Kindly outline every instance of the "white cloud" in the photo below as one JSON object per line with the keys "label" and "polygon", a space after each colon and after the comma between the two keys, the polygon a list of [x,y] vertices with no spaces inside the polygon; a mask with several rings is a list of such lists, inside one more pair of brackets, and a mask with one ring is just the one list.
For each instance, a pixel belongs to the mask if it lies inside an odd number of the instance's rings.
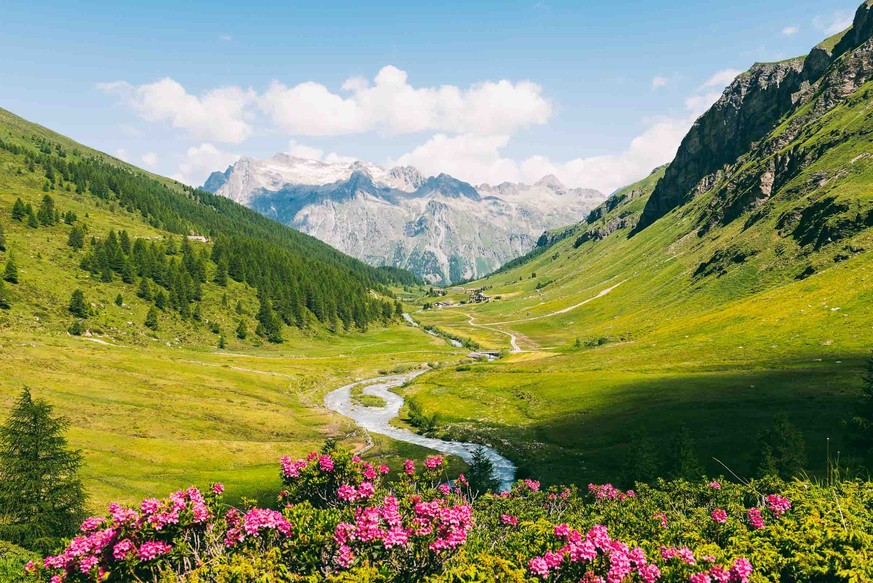
{"label": "white cloud", "polygon": [[656,90],[665,86],[669,83],[670,79],[668,77],[660,76],[655,76],[652,80],[651,85],[652,89]]}
{"label": "white cloud", "polygon": [[793,25],[787,26],[782,30],[782,36],[792,36],[798,34],[800,31],[800,27]]}
{"label": "white cloud", "polygon": [[172,127],[185,130],[195,139],[232,143],[240,143],[249,137],[252,132],[247,109],[255,98],[254,92],[235,87],[213,89],[200,96],[191,95],[181,84],[170,78],[165,78],[156,82],[142,85],[137,87],[122,81],[98,83],[97,87],[104,92],[117,95],[146,121],[156,122],[160,121],[169,122]]}
{"label": "white cloud", "polygon": [[119,159],[124,161],[128,161],[128,153],[126,149],[124,148],[117,148],[114,153],[115,157]]}
{"label": "white cloud", "polygon": [[190,147],[180,161],[178,170],[171,178],[192,186],[201,186],[212,172],[224,170],[239,159],[240,155],[223,151],[210,143],[203,143],[198,146]]}
{"label": "white cloud", "polygon": [[312,136],[327,136],[379,131],[390,134],[402,134],[430,131],[458,134],[471,133],[479,135],[511,134],[522,128],[547,122],[552,114],[552,104],[543,96],[541,86],[527,81],[514,83],[506,80],[478,83],[465,90],[453,85],[417,88],[408,83],[406,72],[393,66],[386,66],[381,69],[371,83],[363,78],[351,78],[342,85],[342,94],[333,93],[326,86],[313,82],[306,82],[290,87],[275,81],[259,100],[260,107],[278,127],[292,134]]}
{"label": "white cloud", "polygon": [[153,168],[157,165],[158,161],[158,157],[156,153],[152,152],[148,152],[141,157],[142,162],[146,167]]}
{"label": "white cloud", "polygon": [[439,134],[391,163],[415,165],[426,174],[446,172],[473,184],[509,181],[533,182],[548,174],[553,174],[569,186],[594,188],[607,193],[645,177],[651,170],[672,160],[682,140],[696,119],[721,97],[719,89],[734,79],[740,71],[726,70],[715,74],[686,99],[685,112],[680,115],[652,120],[638,136],[633,139],[623,151],[613,154],[574,159],[562,162],[539,156],[533,156],[520,161],[504,157],[501,153],[511,139],[506,135],[483,136],[471,134],[452,136]]}
{"label": "white cloud", "polygon": [[813,20],[813,26],[818,30],[830,35],[836,34],[852,26],[853,22],[853,16],[851,12],[840,10],[831,14],[816,16]]}
{"label": "white cloud", "polygon": [[232,36],[228,34],[224,34],[219,37],[219,40],[223,42],[228,42],[234,39],[233,38]]}
{"label": "white cloud", "polygon": [[700,86],[698,90],[715,89],[722,90],[735,80],[737,76],[743,72],[737,69],[727,68],[716,73]]}

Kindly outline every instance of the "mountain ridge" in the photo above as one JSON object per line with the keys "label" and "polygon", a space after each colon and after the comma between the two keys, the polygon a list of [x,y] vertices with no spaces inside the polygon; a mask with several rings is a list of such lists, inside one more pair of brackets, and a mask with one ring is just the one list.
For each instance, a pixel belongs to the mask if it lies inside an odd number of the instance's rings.
{"label": "mountain ridge", "polygon": [[581,219],[606,196],[591,189],[566,188],[555,176],[547,176],[531,185],[520,183],[475,186],[444,173],[427,177],[411,166],[386,168],[362,161],[325,162],[280,154],[262,161],[245,157],[223,172],[212,173],[203,188],[246,205],[267,216],[323,240],[342,251],[374,265],[386,265],[408,269],[432,283],[444,284],[483,276],[532,249],[543,232]]}

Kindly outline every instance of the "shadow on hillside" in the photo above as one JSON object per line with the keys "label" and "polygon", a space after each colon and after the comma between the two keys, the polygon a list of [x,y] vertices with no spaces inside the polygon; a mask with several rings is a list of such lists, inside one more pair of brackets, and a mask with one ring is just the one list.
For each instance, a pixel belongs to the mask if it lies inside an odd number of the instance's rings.
{"label": "shadow on hillside", "polygon": [[848,459],[842,420],[847,418],[857,402],[861,375],[866,363],[866,356],[853,355],[834,359],[831,366],[815,363],[808,366],[739,372],[711,371],[654,378],[614,389],[615,399],[609,409],[601,408],[584,409],[520,430],[516,428],[494,428],[496,434],[506,436],[513,445],[503,449],[518,462],[521,476],[535,476],[549,483],[621,482],[630,439],[641,430],[648,435],[665,459],[673,436],[684,423],[696,441],[696,453],[709,474],[728,474],[713,458],[719,458],[740,476],[749,477],[751,456],[756,449],[758,432],[771,424],[774,416],[783,410],[804,434],[809,471],[820,475],[826,468],[828,437],[832,456],[841,450],[842,459]]}

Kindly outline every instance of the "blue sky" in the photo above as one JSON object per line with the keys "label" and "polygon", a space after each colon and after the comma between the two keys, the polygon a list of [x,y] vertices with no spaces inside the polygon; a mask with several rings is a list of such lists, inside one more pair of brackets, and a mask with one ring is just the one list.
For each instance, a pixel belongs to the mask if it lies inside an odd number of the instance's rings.
{"label": "blue sky", "polygon": [[800,55],[849,21],[860,0],[740,0],[702,3],[697,0],[530,1],[417,3],[413,2],[214,2],[84,3],[1,0],[0,33],[0,106],[87,144],[163,174],[197,183],[241,154],[261,158],[283,151],[331,160],[352,157],[388,164],[413,163],[429,173],[443,170],[470,181],[531,180],[550,171],[574,186],[592,186],[606,190],[645,175],[653,166],[669,160],[684,132],[734,75],[754,63]]}

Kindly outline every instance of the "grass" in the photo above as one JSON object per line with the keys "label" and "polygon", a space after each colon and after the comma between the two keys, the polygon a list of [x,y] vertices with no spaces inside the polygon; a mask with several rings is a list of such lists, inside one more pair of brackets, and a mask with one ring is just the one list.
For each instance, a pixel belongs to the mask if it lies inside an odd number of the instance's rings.
{"label": "grass", "polygon": [[[602,239],[576,244],[577,235],[640,211],[655,182],[649,179],[624,191],[641,190],[645,195],[624,202],[592,225],[580,224],[574,234],[519,266],[465,286],[489,286],[488,294],[500,301],[417,312],[416,319],[459,336],[470,337],[487,349],[509,349],[512,336],[522,351],[499,361],[445,369],[422,376],[403,393],[414,397],[427,414],[438,413],[445,428],[456,437],[491,443],[518,462],[523,473],[553,482],[609,481],[620,476],[631,436],[641,429],[652,435],[662,452],[682,424],[696,437],[698,454],[711,472],[725,471],[712,458],[717,457],[746,475],[757,434],[784,410],[806,437],[810,471],[824,472],[826,440],[848,457],[842,422],[855,407],[863,367],[873,348],[873,257],[873,229],[838,230],[873,211],[871,146],[873,85],[867,84],[822,118],[812,118],[808,104],[796,113],[802,124],[795,140],[776,152],[816,152],[809,165],[753,210],[733,221],[719,222],[711,212],[738,193],[720,185],[633,236],[626,227]],[[778,222],[826,196],[849,209],[825,223],[836,241],[817,247],[804,243]],[[752,155],[724,177],[724,185],[736,185],[763,172],[770,160]],[[468,294],[451,289],[445,300],[460,303]],[[773,131],[778,140],[791,124],[789,118]],[[734,261],[728,251],[751,251],[745,259]]]}
{"label": "grass", "polygon": [[[93,508],[116,499],[131,501],[191,484],[204,485],[213,480],[224,482],[232,499],[275,492],[278,485],[278,459],[283,455],[300,455],[320,447],[327,437],[337,437],[356,447],[363,447],[365,440],[348,421],[322,407],[323,394],[349,380],[377,376],[380,369],[458,357],[442,342],[405,326],[316,343],[306,337],[290,341],[272,353],[233,354],[220,351],[101,345],[82,338],[4,334],[0,351],[0,406],[9,407],[22,386],[28,386],[70,420],[69,441],[85,455],[84,478]],[[392,450],[384,443],[382,453]]]}

